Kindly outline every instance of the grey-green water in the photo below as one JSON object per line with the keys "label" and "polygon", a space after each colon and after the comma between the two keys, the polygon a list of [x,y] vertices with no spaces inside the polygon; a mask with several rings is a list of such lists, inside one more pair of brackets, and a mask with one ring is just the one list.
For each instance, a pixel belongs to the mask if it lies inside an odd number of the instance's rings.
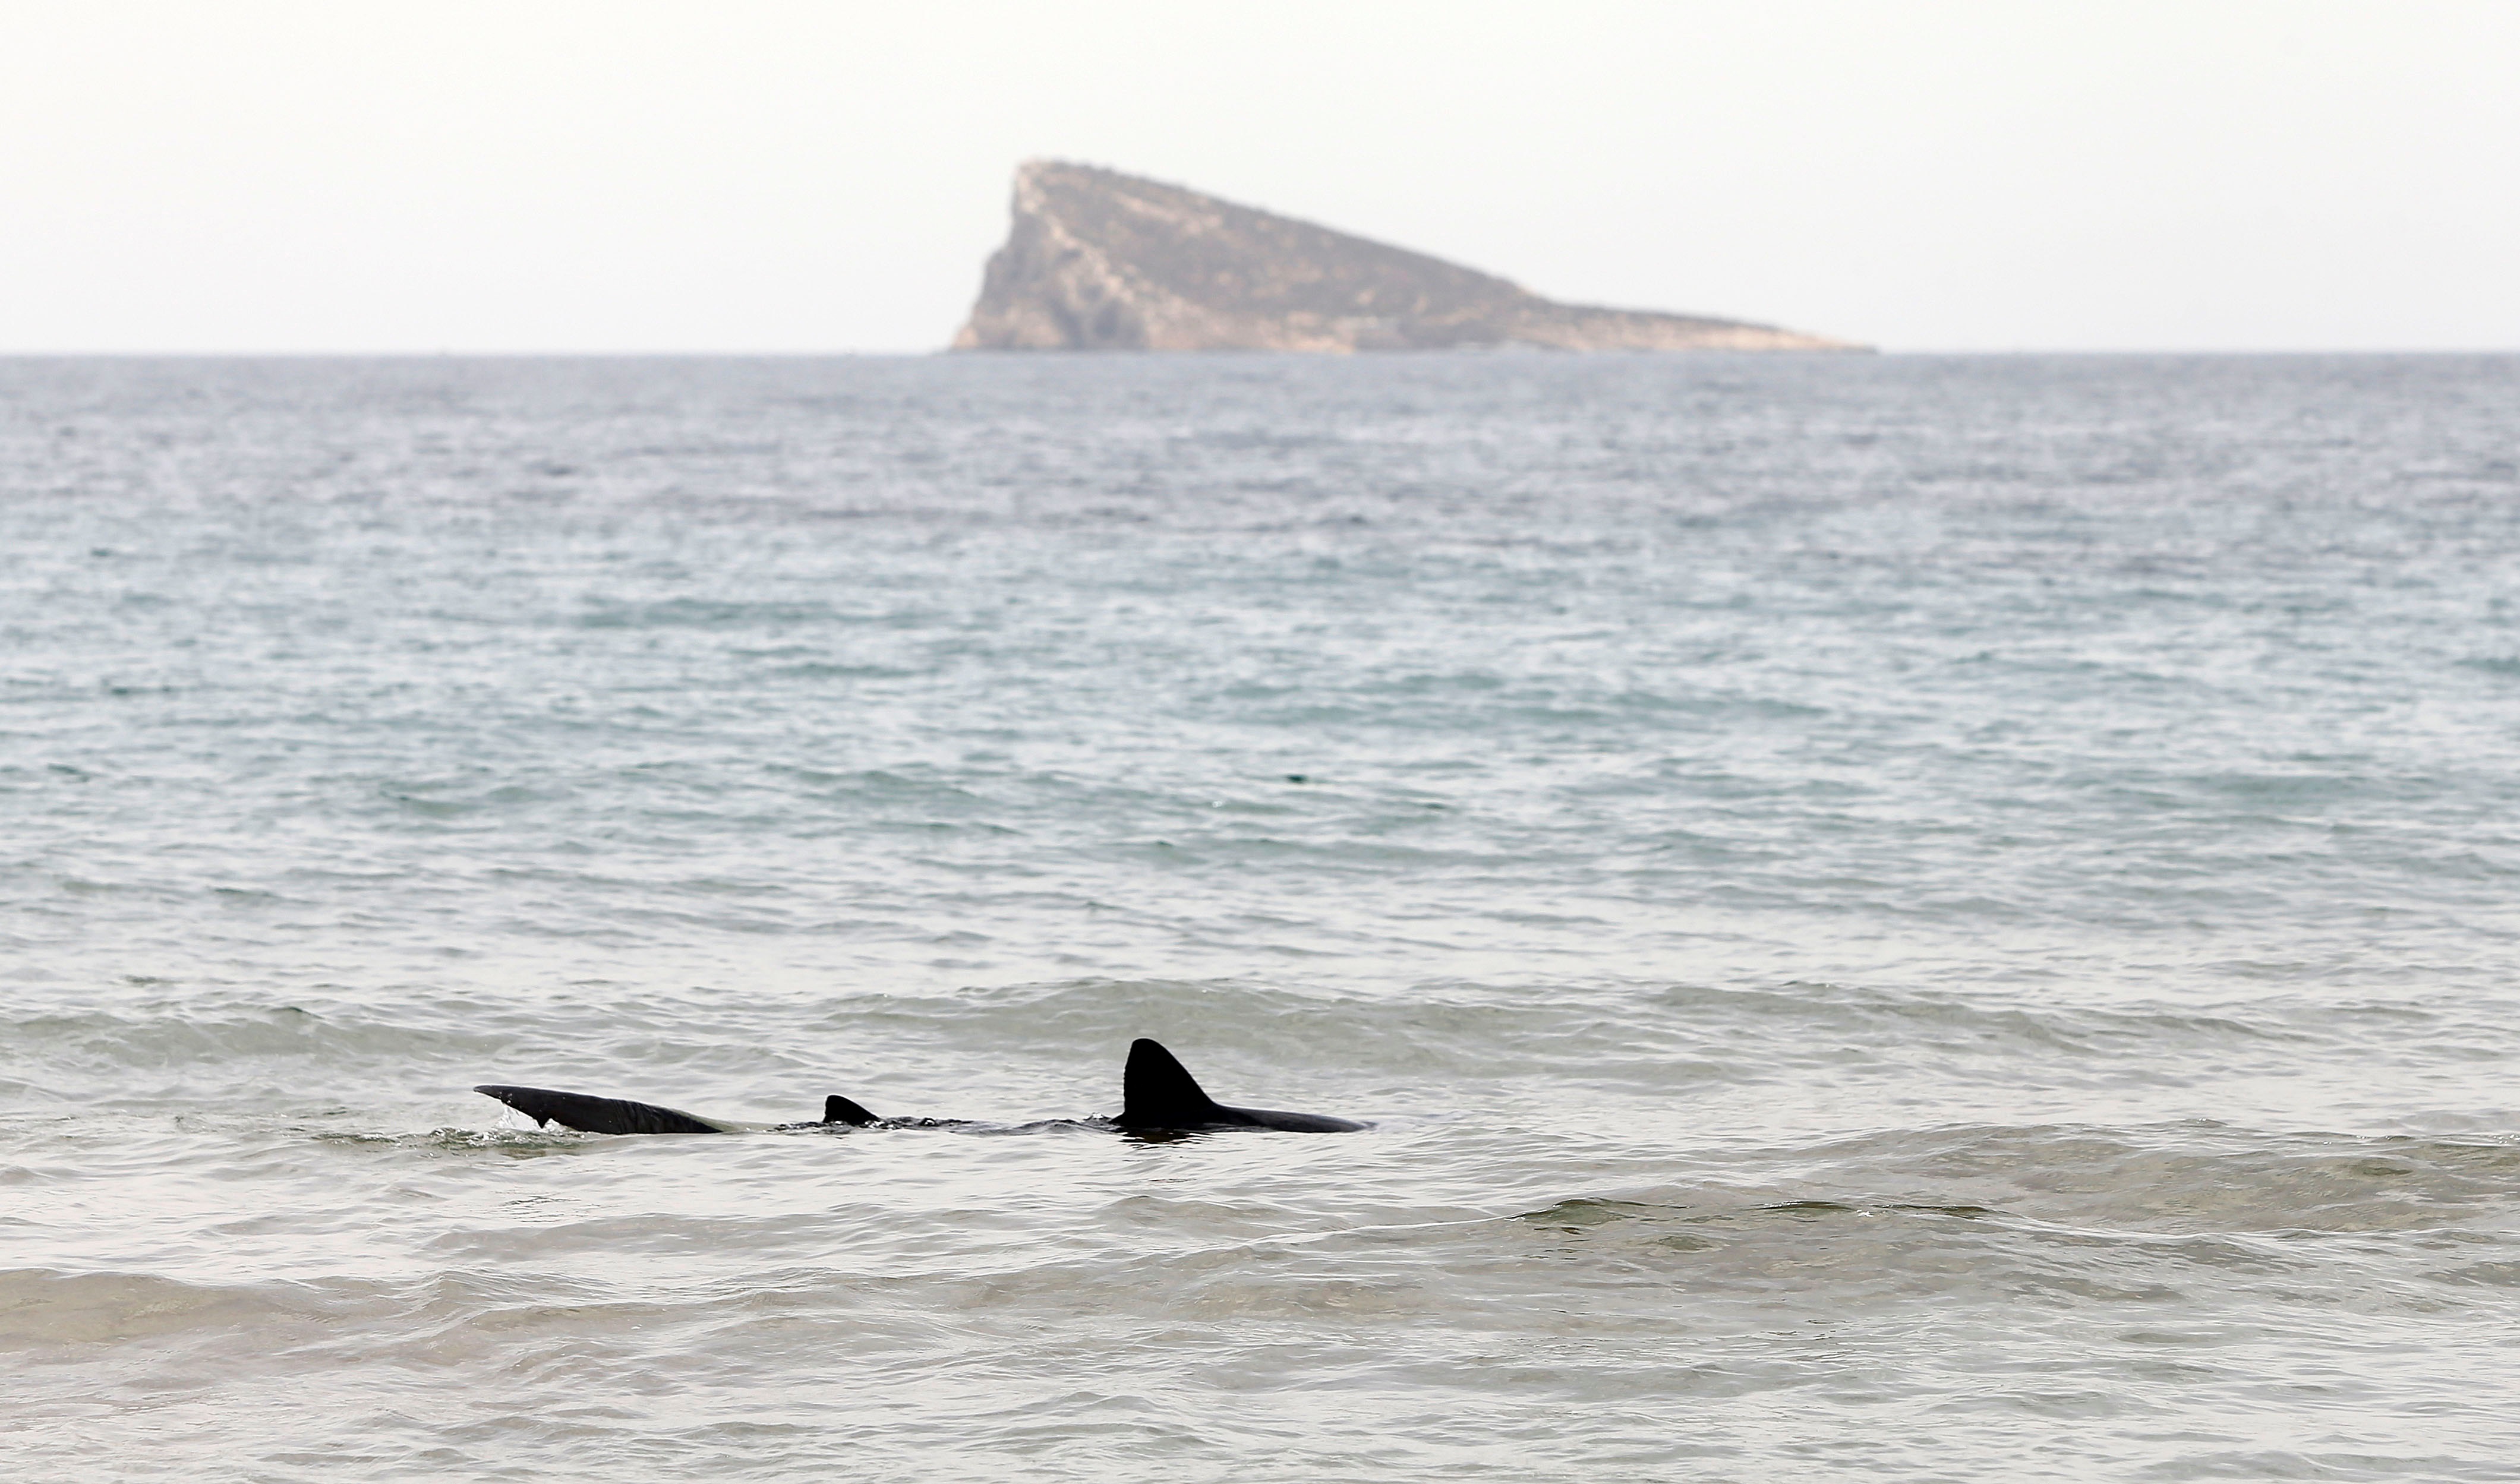
{"label": "grey-green water", "polygon": [[[411,1479],[2520,1478],[2520,361],[2512,358],[1460,358],[0,363],[0,1470],[15,1478]],[[832,1091],[884,1110],[1016,1120],[1115,1109],[1121,1053],[1136,1034],[1162,1037],[1227,1101],[1374,1118],[1371,1133],[1136,1143],[1077,1129],[612,1139],[540,1131],[466,1089],[483,1080],[576,1088],[758,1120],[811,1117]]]}

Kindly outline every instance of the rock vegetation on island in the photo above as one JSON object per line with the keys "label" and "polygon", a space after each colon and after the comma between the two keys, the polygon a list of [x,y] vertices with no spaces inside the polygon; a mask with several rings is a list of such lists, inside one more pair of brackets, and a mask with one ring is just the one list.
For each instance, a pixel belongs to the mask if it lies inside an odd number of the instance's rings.
{"label": "rock vegetation on island", "polygon": [[1845,350],[1865,347],[1763,325],[1693,316],[1556,303],[1496,277],[1435,258],[1149,180],[1075,163],[1034,159],[1015,172],[1011,235],[988,261],[981,295],[952,346],[958,350],[1262,350],[1334,353],[1514,345],[1569,350]]}

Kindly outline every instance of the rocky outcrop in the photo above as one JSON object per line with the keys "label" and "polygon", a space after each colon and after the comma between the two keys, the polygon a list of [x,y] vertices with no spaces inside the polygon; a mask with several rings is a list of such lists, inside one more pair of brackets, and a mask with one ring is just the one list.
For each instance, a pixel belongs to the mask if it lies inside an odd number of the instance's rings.
{"label": "rocky outcrop", "polygon": [[1002,350],[1270,350],[1322,352],[1520,345],[1571,350],[1854,349],[1849,343],[1731,320],[1555,303],[1489,274],[1174,187],[1085,165],[1035,159],[1016,171],[1011,236],[987,264],[982,292],[953,348]]}

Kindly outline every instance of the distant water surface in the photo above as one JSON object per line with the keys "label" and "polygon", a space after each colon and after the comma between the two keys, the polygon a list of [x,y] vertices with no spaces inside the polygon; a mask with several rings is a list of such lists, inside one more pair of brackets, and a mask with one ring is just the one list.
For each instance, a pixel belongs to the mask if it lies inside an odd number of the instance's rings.
{"label": "distant water surface", "polygon": [[[2520,1466],[2520,358],[1462,357],[0,362],[0,1472],[17,1479],[1399,1480],[1901,1478],[2486,1480]],[[610,1139],[538,1130],[467,1089],[484,1080],[577,1088],[760,1121],[811,1117],[833,1091],[887,1111],[1017,1119],[1113,1110],[1128,1039],[1165,1039],[1223,1100],[1378,1119],[1372,1133],[1133,1142],[1081,1130]]]}

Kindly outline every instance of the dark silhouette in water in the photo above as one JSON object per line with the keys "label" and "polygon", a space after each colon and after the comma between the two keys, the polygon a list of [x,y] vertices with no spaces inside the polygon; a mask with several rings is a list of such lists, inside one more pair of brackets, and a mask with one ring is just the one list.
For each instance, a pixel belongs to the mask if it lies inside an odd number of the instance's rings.
{"label": "dark silhouette in water", "polygon": [[669,1107],[580,1094],[508,1085],[479,1085],[473,1090],[498,1100],[535,1119],[539,1125],[559,1124],[579,1131],[615,1134],[716,1133],[735,1131],[744,1126],[708,1120]]}
{"label": "dark silhouette in water", "polygon": [[[1157,1042],[1143,1038],[1134,1041],[1124,1070],[1124,1108],[1115,1119],[1055,1120],[1012,1128],[1038,1128],[1057,1123],[1114,1128],[1134,1134],[1154,1135],[1249,1128],[1293,1132],[1340,1132],[1364,1130],[1365,1123],[1328,1115],[1227,1106],[1213,1101],[1175,1057]],[[887,1127],[894,1128],[983,1127],[972,1120],[880,1117],[851,1100],[833,1094],[826,1099],[823,1117],[817,1122],[769,1125],[707,1118],[664,1106],[573,1093],[496,1084],[474,1088],[546,1125],[555,1124],[584,1132],[609,1134],[729,1133],[778,1129]]]}
{"label": "dark silhouette in water", "polygon": [[1136,1131],[1190,1132],[1230,1128],[1260,1128],[1292,1132],[1340,1132],[1361,1130],[1365,1124],[1335,1116],[1225,1106],[1214,1102],[1170,1052],[1152,1039],[1141,1038],[1133,1042],[1124,1072],[1124,1108],[1113,1122],[1121,1128]]}

